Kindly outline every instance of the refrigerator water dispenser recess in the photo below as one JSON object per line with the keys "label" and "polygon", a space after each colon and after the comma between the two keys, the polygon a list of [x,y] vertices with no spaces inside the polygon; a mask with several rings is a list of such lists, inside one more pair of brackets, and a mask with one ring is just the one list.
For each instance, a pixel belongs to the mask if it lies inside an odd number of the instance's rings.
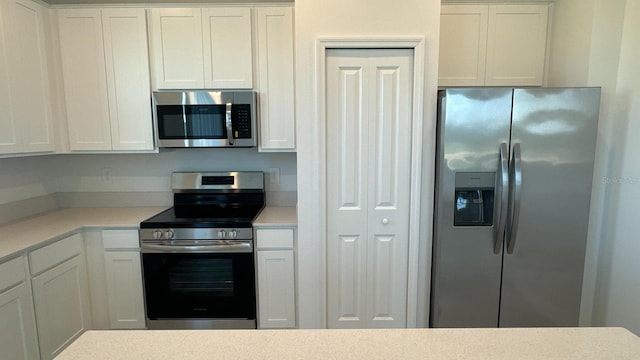
{"label": "refrigerator water dispenser recess", "polygon": [[457,172],[455,175],[455,194],[454,217],[454,226],[493,226],[494,203],[495,181],[496,173],[492,172]]}

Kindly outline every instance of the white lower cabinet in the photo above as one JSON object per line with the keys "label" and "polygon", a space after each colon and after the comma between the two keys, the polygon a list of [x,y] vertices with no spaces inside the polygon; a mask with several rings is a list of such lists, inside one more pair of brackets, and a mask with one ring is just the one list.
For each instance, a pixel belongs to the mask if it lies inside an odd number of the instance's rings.
{"label": "white lower cabinet", "polygon": [[36,332],[36,326],[32,299],[26,274],[24,260],[22,257],[0,264],[0,357],[4,359],[26,360],[39,359],[38,346]]}
{"label": "white lower cabinet", "polygon": [[296,328],[296,320],[295,281],[294,258],[294,229],[289,228],[285,229],[256,229],[256,249],[258,292],[258,328],[264,329],[269,328]]}
{"label": "white lower cabinet", "polygon": [[86,268],[81,234],[76,234],[30,253],[30,263],[32,275],[32,286],[41,359],[45,360],[52,359],[86,330],[91,328],[90,304]]}
{"label": "white lower cabinet", "polygon": [[137,230],[103,230],[104,255],[110,327],[114,329],[142,329],[146,328],[145,321],[141,263]]}

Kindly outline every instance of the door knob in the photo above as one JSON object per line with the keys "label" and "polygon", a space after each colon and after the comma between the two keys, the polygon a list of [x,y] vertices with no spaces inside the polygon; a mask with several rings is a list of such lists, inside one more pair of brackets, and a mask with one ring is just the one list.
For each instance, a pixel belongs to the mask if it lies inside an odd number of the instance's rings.
{"label": "door knob", "polygon": [[386,225],[391,221],[387,218],[383,218],[381,222],[382,222],[383,225]]}

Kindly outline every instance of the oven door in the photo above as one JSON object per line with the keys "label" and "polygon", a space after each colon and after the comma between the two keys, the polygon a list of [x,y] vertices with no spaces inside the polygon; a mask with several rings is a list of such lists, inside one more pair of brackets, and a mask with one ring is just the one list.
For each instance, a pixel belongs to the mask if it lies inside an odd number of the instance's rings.
{"label": "oven door", "polygon": [[192,328],[256,328],[254,253],[173,253],[143,253],[143,265],[146,308],[149,329]]}

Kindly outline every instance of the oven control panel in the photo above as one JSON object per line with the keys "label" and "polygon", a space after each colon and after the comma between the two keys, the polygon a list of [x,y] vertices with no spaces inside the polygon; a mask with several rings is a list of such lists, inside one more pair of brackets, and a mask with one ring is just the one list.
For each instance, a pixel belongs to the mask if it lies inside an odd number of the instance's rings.
{"label": "oven control panel", "polygon": [[173,229],[140,229],[140,237],[141,241],[150,240],[235,240],[249,240],[253,239],[253,232],[252,228],[177,228]]}

